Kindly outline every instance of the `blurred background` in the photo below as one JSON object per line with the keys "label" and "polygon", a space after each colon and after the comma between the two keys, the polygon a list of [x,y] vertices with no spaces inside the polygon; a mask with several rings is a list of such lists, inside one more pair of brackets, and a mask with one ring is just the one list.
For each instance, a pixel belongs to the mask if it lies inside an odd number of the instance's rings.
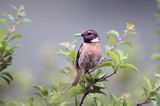
{"label": "blurred background", "polygon": [[[66,63],[65,58],[61,57],[57,55],[57,50],[60,48],[59,43],[62,42],[71,41],[75,40],[74,35],[76,33],[78,33],[86,29],[92,29],[96,30],[99,34],[101,39],[103,51],[105,51],[105,46],[107,43],[106,36],[106,32],[111,29],[115,29],[123,33],[124,28],[126,23],[129,22],[135,24],[139,35],[135,37],[131,37],[133,44],[133,48],[129,50],[129,54],[130,62],[135,64],[140,69],[140,73],[120,73],[111,80],[109,85],[109,89],[116,93],[120,95],[130,92],[135,89],[130,89],[137,84],[141,85],[143,82],[141,76],[147,76],[151,78],[153,77],[152,73],[158,72],[155,67],[156,61],[151,59],[151,54],[152,54],[158,51],[154,48],[159,42],[160,40],[158,36],[156,36],[156,32],[158,29],[158,22],[155,15],[157,10],[157,2],[154,0],[88,0],[24,0],[0,0],[0,11],[1,15],[3,12],[14,13],[14,11],[9,7],[9,3],[18,6],[22,4],[26,7],[27,15],[32,21],[32,23],[27,24],[17,29],[17,31],[25,35],[26,36],[12,43],[20,42],[21,47],[17,49],[13,64],[8,70],[13,74],[14,80],[12,84],[5,87],[1,89],[2,95],[7,98],[25,98],[32,94],[32,85],[36,83],[37,84],[49,83],[55,80],[49,80],[54,72],[53,78],[55,75],[59,75],[59,71]],[[80,38],[76,38],[76,50],[78,49],[83,40]],[[63,76],[59,76],[60,79],[64,79]],[[52,73],[49,77],[48,73]],[[135,79],[139,79],[136,83]],[[23,95],[23,97],[21,96],[18,95]]]}

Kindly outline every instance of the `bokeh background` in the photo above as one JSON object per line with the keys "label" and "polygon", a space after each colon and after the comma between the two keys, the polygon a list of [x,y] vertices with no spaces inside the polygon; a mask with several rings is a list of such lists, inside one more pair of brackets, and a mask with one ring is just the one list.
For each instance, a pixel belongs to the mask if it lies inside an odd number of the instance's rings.
{"label": "bokeh background", "polygon": [[[54,72],[61,79],[65,78],[59,74],[59,70],[66,64],[65,58],[57,56],[57,50],[60,48],[59,43],[62,42],[71,41],[75,40],[74,34],[82,31],[86,29],[92,29],[96,30],[99,34],[101,39],[103,51],[105,51],[105,46],[107,43],[106,36],[106,32],[111,29],[115,29],[123,33],[124,28],[126,23],[129,22],[135,24],[139,35],[135,37],[131,37],[134,46],[129,53],[131,62],[137,65],[141,72],[137,73],[129,73],[125,74],[121,73],[112,79],[113,79],[109,85],[109,89],[116,93],[121,94],[125,93],[132,92],[132,87],[137,84],[141,85],[143,82],[141,76],[147,76],[152,78],[152,73],[156,72],[155,65],[156,61],[151,59],[151,54],[156,52],[155,47],[160,40],[159,39],[155,32],[158,30],[158,22],[155,16],[157,9],[157,4],[155,0],[0,0],[0,11],[1,15],[4,12],[14,13],[15,12],[9,7],[9,3],[18,6],[22,4],[26,7],[27,15],[32,21],[32,23],[27,24],[17,29],[18,32],[22,33],[26,36],[12,43],[20,42],[21,47],[17,49],[13,64],[8,70],[14,75],[15,79],[12,84],[1,89],[2,94],[7,98],[26,98],[31,95],[33,90],[32,85],[36,83],[38,84],[48,83],[55,80],[49,80],[52,75],[51,73],[49,77],[47,74]],[[76,51],[83,40],[80,38],[76,39]],[[135,83],[135,79],[140,79],[138,80]],[[23,95],[23,97],[19,97],[19,95]],[[127,77],[122,77],[126,75]]]}

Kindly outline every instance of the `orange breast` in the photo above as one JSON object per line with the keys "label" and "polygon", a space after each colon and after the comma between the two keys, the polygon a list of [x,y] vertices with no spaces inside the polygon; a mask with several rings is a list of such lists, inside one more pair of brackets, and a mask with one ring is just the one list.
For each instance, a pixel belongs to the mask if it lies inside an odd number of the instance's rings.
{"label": "orange breast", "polygon": [[100,43],[84,43],[82,47],[81,54],[81,58],[79,58],[79,64],[80,68],[86,71],[90,70],[91,69],[96,66],[99,61],[101,58],[101,48]]}

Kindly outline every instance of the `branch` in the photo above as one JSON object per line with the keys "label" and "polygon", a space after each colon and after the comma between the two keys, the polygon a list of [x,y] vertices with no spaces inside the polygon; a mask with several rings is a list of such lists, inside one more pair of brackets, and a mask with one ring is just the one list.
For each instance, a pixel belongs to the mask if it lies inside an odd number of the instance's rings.
{"label": "branch", "polygon": [[[135,106],[142,106],[142,105],[151,103],[152,100],[151,97],[147,97],[149,98],[146,98],[144,102],[136,104]],[[155,89],[155,92],[158,92],[160,89],[160,85],[159,87]]]}
{"label": "branch", "polygon": [[118,68],[115,68],[113,72],[109,75],[105,75],[98,80],[99,81],[101,82],[104,81],[109,78],[116,74],[118,70]]}
{"label": "branch", "polygon": [[136,105],[137,106],[141,106],[145,104],[147,104],[151,102],[150,98],[147,99],[143,102]]}
{"label": "branch", "polygon": [[[105,80],[111,77],[115,74],[117,73],[118,68],[115,68],[113,72],[112,74],[111,72],[111,74],[107,76],[108,75],[105,75],[102,77],[98,79],[94,79],[92,83],[86,86],[88,87],[85,87],[85,91],[82,96],[80,102],[79,106],[82,106],[84,101],[84,100],[87,96],[88,95],[90,94],[92,90],[91,87],[98,82],[107,81]],[[90,74],[89,72],[88,74]],[[105,59],[106,59],[106,58],[105,57]],[[103,60],[104,62],[104,59]]]}
{"label": "branch", "polygon": [[85,91],[81,98],[79,106],[82,106],[85,98],[86,98],[86,97],[90,92],[91,90],[89,85],[85,90]]}

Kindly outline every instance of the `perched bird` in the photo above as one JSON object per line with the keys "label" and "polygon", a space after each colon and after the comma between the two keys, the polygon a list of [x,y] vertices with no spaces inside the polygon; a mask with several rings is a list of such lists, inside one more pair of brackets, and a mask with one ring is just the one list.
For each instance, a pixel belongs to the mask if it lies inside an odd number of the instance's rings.
{"label": "perched bird", "polygon": [[101,58],[101,48],[99,36],[97,32],[93,30],[87,30],[83,32],[78,34],[75,34],[75,36],[79,36],[83,37],[84,42],[81,45],[78,51],[76,61],[76,67],[75,65],[77,73],[77,74],[75,79],[72,84],[72,86],[77,85],[78,81],[79,83],[80,78],[83,73],[89,73],[89,71],[95,67],[96,67],[96,66],[99,62]]}

